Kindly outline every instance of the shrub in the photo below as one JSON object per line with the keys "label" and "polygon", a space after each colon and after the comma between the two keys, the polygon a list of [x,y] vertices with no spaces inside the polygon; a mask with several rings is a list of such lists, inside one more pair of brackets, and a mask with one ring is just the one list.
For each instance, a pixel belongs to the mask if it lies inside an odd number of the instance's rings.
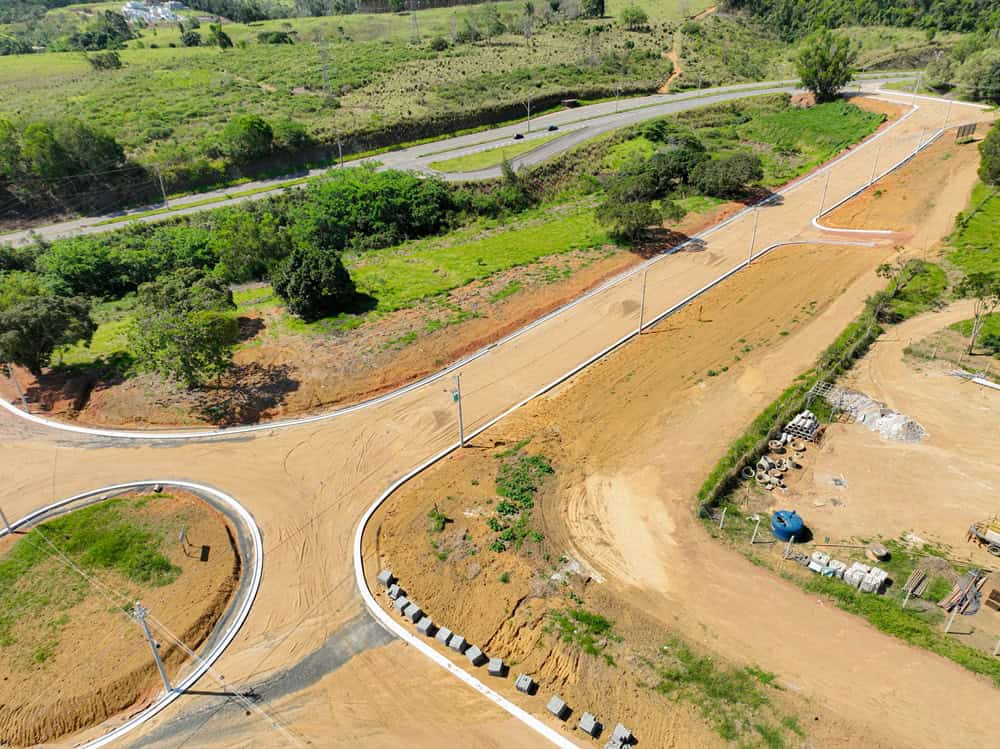
{"label": "shrub", "polygon": [[621,10],[620,17],[620,22],[625,29],[632,31],[636,31],[645,28],[648,22],[648,15],[639,7],[634,5],[630,5]]}
{"label": "shrub", "polygon": [[317,247],[299,246],[294,248],[289,256],[279,268],[272,279],[273,290],[285,301],[290,312],[306,321],[313,321],[339,312],[347,308],[355,298],[356,292],[354,283],[338,254]]}
{"label": "shrub", "polygon": [[199,33],[195,31],[190,30],[183,33],[180,39],[182,46],[187,47],[196,47],[201,46],[202,39]]}
{"label": "shrub", "polygon": [[443,37],[439,35],[434,37],[431,41],[430,46],[434,51],[441,52],[447,50],[450,46],[447,40]]}
{"label": "shrub", "polygon": [[288,32],[282,31],[262,31],[257,34],[257,41],[261,44],[285,44],[289,45],[294,44],[294,38]]}
{"label": "shrub", "polygon": [[236,162],[246,162],[262,157],[270,151],[274,138],[274,133],[270,124],[262,118],[256,115],[240,115],[231,120],[222,131],[222,146],[225,153]]}
{"label": "shrub", "polygon": [[760,157],[756,154],[738,153],[731,156],[713,160],[703,161],[693,168],[690,177],[691,182],[703,193],[717,197],[732,197],[744,192],[748,184],[763,178],[763,170]]}
{"label": "shrub", "polygon": [[981,155],[981,161],[979,169],[979,176],[985,184],[1000,185],[1000,127],[994,125],[984,140],[980,143],[979,148]]}
{"label": "shrub", "polygon": [[96,327],[89,314],[89,303],[83,298],[46,295],[30,297],[16,302],[0,313],[0,360],[13,362],[24,366],[37,376],[48,363],[52,353],[59,346],[81,341],[89,341]]}

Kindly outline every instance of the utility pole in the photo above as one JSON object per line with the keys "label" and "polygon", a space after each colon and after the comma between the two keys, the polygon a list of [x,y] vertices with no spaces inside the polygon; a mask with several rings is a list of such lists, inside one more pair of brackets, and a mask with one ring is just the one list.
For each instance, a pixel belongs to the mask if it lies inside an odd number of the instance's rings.
{"label": "utility pole", "polygon": [[832,172],[828,169],[821,196],[819,211],[819,216],[822,216],[823,210],[825,205],[825,201],[829,185]]}
{"label": "utility pole", "polygon": [[911,107],[915,105],[915,100],[921,79],[922,71],[918,73],[917,77],[915,80],[911,100]]}
{"label": "utility pole", "polygon": [[642,279],[640,304],[638,328],[637,329],[637,335],[641,335],[642,331],[644,315],[644,310],[646,291],[648,268],[643,271]]}
{"label": "utility pole", "polygon": [[416,0],[412,0],[411,5],[411,43],[416,44],[420,44],[420,38],[416,13]]}
{"label": "utility pole", "polygon": [[453,381],[455,389],[452,392],[452,399],[457,405],[458,422],[460,442],[460,447],[465,447],[464,425],[462,405],[461,386],[461,374],[459,373],[453,376]]}
{"label": "utility pole", "polygon": [[623,87],[621,83],[617,83],[615,90],[615,111],[617,114],[619,107],[619,101],[622,93]]}
{"label": "utility pole", "polygon": [[322,69],[322,77],[325,96],[328,105],[334,101],[334,98],[331,91],[329,73],[328,55],[325,37],[321,32],[319,37],[320,47],[320,57]]}
{"label": "utility pole", "polygon": [[530,96],[525,103],[527,111],[527,132],[530,133],[531,131],[531,101]]}
{"label": "utility pole", "polygon": [[952,99],[949,99],[945,115],[944,122],[942,126],[942,130],[947,129],[947,124],[950,116],[950,112],[953,101]]}
{"label": "utility pole", "polygon": [[748,258],[747,265],[751,265],[758,224],[759,214],[759,206],[754,207],[754,218],[752,232],[748,252]]}
{"label": "utility pole", "polygon": [[924,139],[927,130],[925,127],[921,132],[916,148],[914,152],[915,154],[919,152],[922,148]]}
{"label": "utility pole", "polygon": [[136,619],[142,628],[145,637],[150,646],[156,665],[167,692],[174,691],[171,685],[158,650],[158,644],[154,639],[151,634],[146,618],[149,613],[148,609],[142,606],[140,602],[136,602],[133,607],[132,612],[132,617]]}
{"label": "utility pole", "polygon": [[158,182],[163,200],[164,207],[169,208],[168,198],[166,193],[162,176],[159,166],[155,167]]}
{"label": "utility pole", "polygon": [[873,164],[871,176],[868,184],[870,186],[873,184],[876,177],[878,161],[880,155],[881,141],[877,141],[876,148]]}
{"label": "utility pole", "polygon": [[13,530],[10,525],[5,515],[0,508],[0,520],[2,520],[3,524],[6,529],[8,535],[12,534]]}

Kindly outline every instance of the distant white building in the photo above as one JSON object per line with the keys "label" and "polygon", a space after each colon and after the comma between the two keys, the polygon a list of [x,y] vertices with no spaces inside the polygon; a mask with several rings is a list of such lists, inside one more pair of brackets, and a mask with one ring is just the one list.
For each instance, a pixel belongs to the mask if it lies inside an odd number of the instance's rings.
{"label": "distant white building", "polygon": [[152,3],[148,4],[139,0],[130,0],[122,6],[122,14],[129,22],[143,22],[149,24],[154,24],[166,22],[175,22],[181,19],[177,11],[188,9],[183,3],[174,0],[164,3]]}

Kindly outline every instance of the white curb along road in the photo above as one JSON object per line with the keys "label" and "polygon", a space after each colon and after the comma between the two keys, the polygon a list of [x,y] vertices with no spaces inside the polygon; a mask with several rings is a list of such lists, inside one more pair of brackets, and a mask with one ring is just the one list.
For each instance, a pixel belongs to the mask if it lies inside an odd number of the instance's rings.
{"label": "white curb along road", "polygon": [[[239,586],[236,593],[240,598],[237,609],[225,624],[226,628],[222,634],[212,633],[212,638],[217,638],[208,652],[199,655],[196,667],[168,692],[164,692],[151,704],[103,736],[79,745],[76,749],[97,749],[111,744],[158,714],[199,681],[210,669],[237,635],[248,616],[260,586],[263,568],[263,546],[260,531],[251,514],[233,497],[206,485],[187,481],[170,479],[156,479],[117,484],[75,495],[45,506],[11,523],[12,530],[32,525],[54,513],[86,500],[106,499],[125,491],[152,487],[157,484],[182,488],[210,497],[221,505],[227,516],[238,521],[249,538],[252,548],[252,559],[242,559],[243,574],[251,576],[248,584]],[[0,537],[7,535],[7,530],[0,528]]]}
{"label": "white curb along road", "polygon": [[[761,203],[749,206],[727,219],[694,236],[683,243],[634,267],[603,283],[572,301],[495,342],[431,375],[372,399],[327,412],[298,418],[220,429],[198,430],[141,430],[109,429],[71,424],[26,412],[1,398],[0,406],[15,416],[44,427],[89,436],[118,439],[153,441],[181,441],[232,437],[315,423],[338,417],[394,399],[437,381],[512,341],[551,319],[559,316],[610,288],[637,276],[671,255],[711,235],[754,211],[830,173],[833,167],[867,148],[891,132],[919,110],[915,105],[908,113],[855,148],[844,153],[821,168],[791,183]],[[891,167],[886,173],[912,158],[912,153]],[[866,188],[867,182],[838,204]],[[865,234],[878,235],[880,231],[863,230]],[[843,231],[822,227],[816,224],[818,228],[839,233]],[[729,276],[731,271],[723,274],[718,280]],[[901,103],[895,99],[885,98],[893,103]],[[741,262],[734,270],[743,266]]]}

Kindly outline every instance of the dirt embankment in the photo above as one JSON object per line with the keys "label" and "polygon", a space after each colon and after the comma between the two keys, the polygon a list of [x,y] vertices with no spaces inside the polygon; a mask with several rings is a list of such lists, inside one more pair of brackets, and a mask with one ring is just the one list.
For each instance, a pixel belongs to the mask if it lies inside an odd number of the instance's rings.
{"label": "dirt embankment", "polygon": [[[437,622],[455,629],[489,653],[515,663],[514,672],[530,672],[542,683],[542,694],[560,693],[575,709],[593,711],[612,725],[621,720],[651,746],[724,746],[710,722],[689,704],[664,698],[654,688],[659,681],[658,650],[686,628],[675,627],[670,617],[653,616],[641,602],[644,572],[630,568],[643,549],[675,543],[669,536],[645,535],[647,515],[662,516],[664,509],[653,504],[636,507],[637,496],[614,478],[614,467],[634,457],[652,466],[665,458],[686,488],[713,462],[718,434],[704,441],[662,431],[665,420],[699,421],[700,404],[708,397],[759,401],[763,394],[782,388],[788,366],[772,366],[776,356],[804,369],[822,345],[857,309],[859,294],[837,311],[838,323],[818,322],[830,304],[885,256],[885,249],[795,247],[777,252],[710,293],[607,360],[598,363],[552,395],[523,408],[477,439],[474,447],[452,455],[402,488],[375,519],[380,564],[393,567],[405,589]],[[540,544],[528,538],[520,552],[495,553],[488,548],[494,535],[485,524],[499,501],[494,486],[499,456],[529,437],[524,452],[549,456],[556,472],[539,491],[533,524],[544,536]],[[598,638],[599,654],[592,655],[558,637],[558,617],[574,607],[597,612],[614,622],[613,637]],[[825,710],[775,692],[769,695],[771,721],[784,712],[808,713],[810,736],[819,739],[834,731],[861,740],[861,732]],[[430,528],[427,513],[435,508],[450,519],[439,534]],[[738,429],[744,408],[734,408],[726,430]],[[668,510],[690,516],[690,508],[683,503]]]}
{"label": "dirt embankment", "polygon": [[[976,169],[979,162],[978,142],[957,144],[952,129],[925,149],[919,156],[880,180],[872,187],[825,216],[822,222],[829,227],[890,229],[900,232],[902,241],[912,252],[922,253],[933,247],[951,232],[957,214],[965,208],[971,191],[977,180]],[[879,173],[888,165],[876,165],[873,152],[873,165]],[[980,124],[978,138],[984,137],[986,128]]]}
{"label": "dirt embankment", "polygon": [[[119,713],[149,703],[163,687],[140,627],[123,612],[118,598],[91,586],[85,598],[51,621],[17,621],[12,631],[13,641],[0,650],[0,745],[16,747],[45,743],[102,722]],[[162,551],[181,571],[174,582],[162,587],[141,587],[116,572],[94,571],[93,576],[112,588],[142,602],[154,616],[191,649],[197,651],[225,611],[240,577],[240,561],[233,534],[222,514],[183,491],[170,491],[170,496],[153,499],[140,511],[144,517],[173,528]],[[160,652],[172,680],[191,665],[185,651],[154,630],[154,634],[162,643]],[[35,639],[37,627],[50,627],[53,645],[44,658],[23,652],[17,641]],[[184,527],[189,544],[182,548],[175,527]],[[0,548],[3,555],[22,536],[17,536]],[[208,561],[200,561],[201,546],[209,546]],[[55,557],[42,564],[59,565]]]}

